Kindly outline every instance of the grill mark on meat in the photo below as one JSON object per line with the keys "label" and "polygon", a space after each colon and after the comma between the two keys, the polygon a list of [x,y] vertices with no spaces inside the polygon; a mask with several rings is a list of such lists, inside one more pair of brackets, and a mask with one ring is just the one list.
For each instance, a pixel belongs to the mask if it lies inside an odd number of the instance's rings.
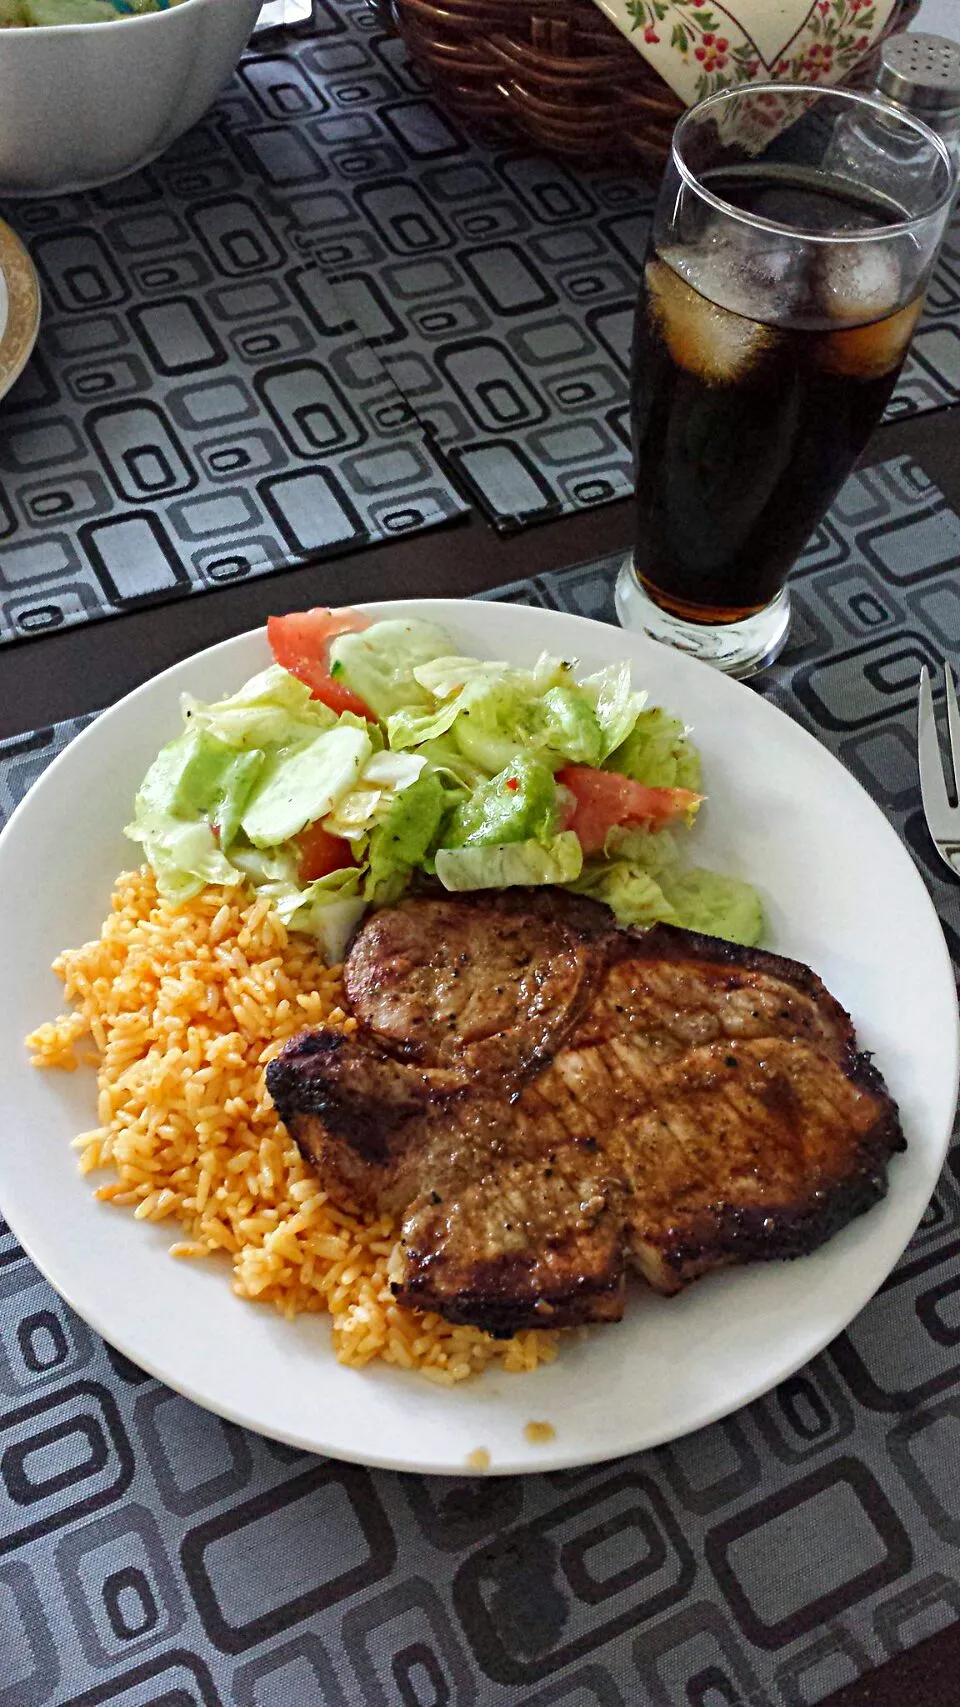
{"label": "grill mark on meat", "polygon": [[797,963],[660,925],[644,933],[613,930],[607,909],[557,890],[408,901],[374,915],[362,929],[346,962],[345,985],[360,1024],[357,1034],[303,1033],[269,1066],[266,1079],[276,1106],[335,1202],[401,1216],[401,1240],[390,1274],[400,1300],[503,1335],[526,1327],[618,1319],[628,1269],[670,1293],[712,1268],[809,1252],[884,1195],[887,1159],[904,1145],[897,1112],[874,1065],[857,1051],[852,1021],[811,970]]}

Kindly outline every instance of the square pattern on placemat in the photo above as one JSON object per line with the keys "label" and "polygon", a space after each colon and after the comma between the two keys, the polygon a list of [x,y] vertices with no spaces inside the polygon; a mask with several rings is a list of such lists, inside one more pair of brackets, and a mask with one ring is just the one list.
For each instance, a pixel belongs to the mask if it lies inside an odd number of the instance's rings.
{"label": "square pattern on placemat", "polygon": [[[8,1233],[0,1236],[0,1695],[4,1707],[139,1707],[160,1699],[186,1707],[381,1707],[397,1702],[481,1707],[720,1707],[805,1707],[960,1615],[960,1506],[955,1469],[960,1420],[956,1261],[960,1243],[960,1151],[954,1150],[922,1225],[884,1289],[824,1355],[743,1412],[666,1448],[590,1469],[492,1483],[369,1473],[272,1444],[193,1407],[104,1346],[38,1276]],[[957,559],[960,521],[915,463],[902,459],[852,478],[796,573],[793,644],[759,688],[806,724],[873,792],[922,865],[960,967],[960,890],[939,872],[918,811],[912,724],[917,664],[958,643],[957,596],[940,567]],[[611,619],[614,558],[501,589],[491,596]],[[0,802],[6,809],[87,719],[0,744]]]}

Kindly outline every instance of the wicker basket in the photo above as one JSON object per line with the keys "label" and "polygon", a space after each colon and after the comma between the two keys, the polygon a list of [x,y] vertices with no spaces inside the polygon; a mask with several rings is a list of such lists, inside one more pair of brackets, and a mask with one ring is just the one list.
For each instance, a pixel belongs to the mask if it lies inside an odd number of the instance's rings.
{"label": "wicker basket", "polygon": [[[370,0],[385,27],[399,32],[446,108],[501,138],[530,141],[547,152],[589,164],[636,160],[658,172],[667,156],[672,131],[683,108],[681,102],[653,68],[591,0]],[[896,0],[885,34],[904,30],[919,8],[920,0]],[[876,47],[848,81],[870,81]]]}

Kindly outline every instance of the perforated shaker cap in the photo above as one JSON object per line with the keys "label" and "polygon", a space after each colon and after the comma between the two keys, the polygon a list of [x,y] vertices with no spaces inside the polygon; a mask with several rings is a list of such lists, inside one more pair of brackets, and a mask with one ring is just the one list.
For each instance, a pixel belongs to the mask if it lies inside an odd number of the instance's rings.
{"label": "perforated shaker cap", "polygon": [[881,63],[876,78],[877,91],[918,115],[960,113],[960,42],[934,34],[905,32],[888,38],[881,48]]}

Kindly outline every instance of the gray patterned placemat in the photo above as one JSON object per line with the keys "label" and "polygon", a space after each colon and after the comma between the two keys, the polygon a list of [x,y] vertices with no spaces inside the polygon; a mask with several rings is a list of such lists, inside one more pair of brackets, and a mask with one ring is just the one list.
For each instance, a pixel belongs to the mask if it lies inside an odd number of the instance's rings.
{"label": "gray patterned placemat", "polygon": [[[763,1400],[678,1444],[595,1468],[499,1482],[378,1474],[301,1454],[220,1422],[132,1367],[93,1335],[39,1277],[8,1234],[0,1248],[0,1707],[535,1707],[805,1707],[960,1615],[960,1498],[955,1468],[960,1419],[956,1257],[960,1251],[960,1150],[955,1149],[918,1234],[880,1294],[826,1353]],[[911,728],[918,663],[960,652],[959,589],[960,521],[916,464],[904,459],[853,477],[796,572],[793,643],[759,689],[805,723],[871,790],[907,841],[927,878],[960,966],[960,889],[938,870],[920,820]],[[491,596],[610,618],[613,558],[501,589]],[[0,808],[7,809],[87,718],[0,745]]]}

